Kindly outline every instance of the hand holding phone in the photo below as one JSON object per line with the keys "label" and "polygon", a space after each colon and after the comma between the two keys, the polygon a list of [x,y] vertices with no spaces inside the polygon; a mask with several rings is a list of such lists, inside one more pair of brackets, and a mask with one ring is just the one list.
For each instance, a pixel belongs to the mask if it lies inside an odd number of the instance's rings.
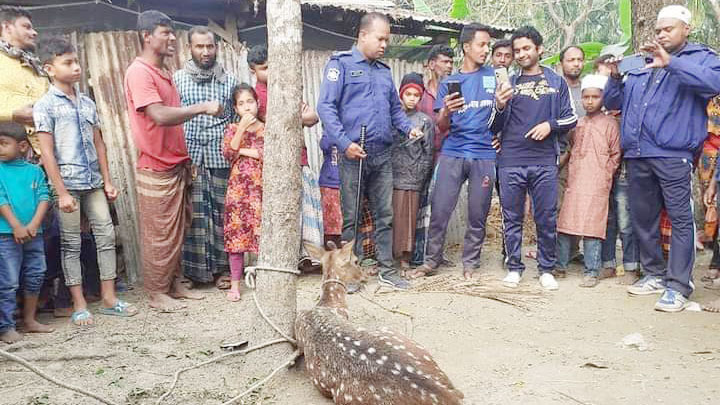
{"label": "hand holding phone", "polygon": [[507,68],[503,67],[502,67],[495,69],[496,84],[496,88],[499,88],[502,83],[506,83],[510,84],[510,81],[508,72]]}
{"label": "hand holding phone", "polygon": [[460,82],[456,80],[451,80],[449,81],[448,82],[448,95],[452,95],[456,93],[462,98],[462,94]]}
{"label": "hand holding phone", "polygon": [[451,80],[447,82],[448,86],[448,92],[444,99],[445,107],[451,112],[455,112],[461,110],[464,106],[465,101],[464,100],[461,89],[460,82],[456,80]]}

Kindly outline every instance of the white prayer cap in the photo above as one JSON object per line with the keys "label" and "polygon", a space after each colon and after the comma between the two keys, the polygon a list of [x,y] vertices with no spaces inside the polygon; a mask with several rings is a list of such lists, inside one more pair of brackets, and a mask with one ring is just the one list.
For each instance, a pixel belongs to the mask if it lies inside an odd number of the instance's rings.
{"label": "white prayer cap", "polygon": [[608,77],[603,75],[594,74],[592,75],[588,75],[583,78],[581,82],[581,91],[590,88],[596,88],[602,90],[604,90],[606,84],[608,80]]}
{"label": "white prayer cap", "polygon": [[658,20],[666,18],[671,18],[679,20],[689,25],[692,19],[692,15],[689,9],[683,6],[679,5],[670,5],[661,9],[658,15]]}

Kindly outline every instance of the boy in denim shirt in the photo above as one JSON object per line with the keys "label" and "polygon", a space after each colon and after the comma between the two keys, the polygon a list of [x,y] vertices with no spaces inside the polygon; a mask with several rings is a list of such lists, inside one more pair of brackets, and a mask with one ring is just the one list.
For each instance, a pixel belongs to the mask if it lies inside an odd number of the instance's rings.
{"label": "boy in denim shirt", "polygon": [[73,300],[72,322],[80,327],[94,323],[83,294],[80,257],[81,247],[81,210],[89,219],[96,242],[98,262],[100,270],[102,304],[99,312],[106,315],[131,316],[138,312],[135,307],[117,298],[115,294],[116,262],[115,233],[107,202],[117,198],[118,192],[113,185],[110,178],[105,146],[100,130],[95,104],[91,99],[75,90],[75,86],[81,77],[81,69],[75,49],[66,39],[55,37],[42,43],[40,49],[41,60],[53,83],[47,94],[34,105],[34,118],[45,168],[58,197],[58,216],[60,227],[63,268],[65,279]]}
{"label": "boy in denim shirt", "polygon": [[17,332],[14,317],[16,306],[16,295],[22,281],[24,293],[23,319],[26,332],[53,332],[52,328],[38,322],[35,318],[39,293],[44,280],[46,266],[41,224],[49,205],[47,183],[43,171],[37,166],[27,162],[21,158],[28,151],[29,145],[24,127],[16,123],[0,123],[0,341],[11,343],[21,340],[22,336]]}

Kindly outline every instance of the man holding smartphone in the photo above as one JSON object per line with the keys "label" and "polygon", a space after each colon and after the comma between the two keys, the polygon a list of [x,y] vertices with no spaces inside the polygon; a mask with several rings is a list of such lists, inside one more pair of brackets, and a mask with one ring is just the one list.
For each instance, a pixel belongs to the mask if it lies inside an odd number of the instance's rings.
{"label": "man holding smartphone", "polygon": [[559,289],[552,273],[556,264],[556,233],[557,206],[559,137],[577,125],[577,118],[566,81],[550,69],[540,66],[539,61],[543,51],[543,38],[534,27],[521,27],[513,34],[511,39],[516,61],[522,70],[511,78],[511,83],[500,84],[496,92],[496,109],[498,114],[492,128],[495,133],[502,131],[501,148],[498,157],[500,184],[500,199],[502,207],[508,273],[503,281],[505,285],[512,288],[518,286],[525,267],[521,260],[522,234],[526,193],[532,198],[534,215],[537,227],[538,253],[537,257],[541,286],[549,291]]}
{"label": "man holding smartphone", "polygon": [[477,24],[470,24],[463,28],[460,38],[464,54],[462,66],[459,72],[442,81],[438,89],[435,109],[438,113],[437,124],[441,130],[449,128],[449,135],[443,144],[437,164],[436,182],[431,198],[431,216],[426,249],[425,264],[412,273],[410,277],[419,277],[433,274],[442,261],[442,255],[448,223],[456,205],[463,183],[468,180],[468,222],[462,257],[465,278],[471,278],[475,269],[479,266],[481,249],[484,241],[486,220],[490,206],[493,186],[495,182],[495,156],[490,129],[494,116],[493,103],[496,84],[493,69],[485,66],[491,39],[490,28]]}
{"label": "man holding smartphone", "polygon": [[[703,45],[689,43],[691,12],[683,6],[674,5],[663,8],[658,15],[655,31],[655,40],[641,48],[642,52],[650,54],[653,60],[642,69],[628,71],[624,79],[618,73],[617,61],[611,64],[612,74],[605,91],[605,107],[610,110],[622,110],[621,145],[626,161],[633,229],[636,233],[641,262],[645,276],[627,289],[631,295],[663,294],[655,305],[656,310],[674,312],[683,311],[694,288],[691,278],[695,255],[695,232],[693,220],[691,179],[693,168],[693,158],[707,136],[707,102],[720,91],[720,60],[715,52]],[[672,222],[672,232],[669,262],[665,263],[660,244],[659,217],[664,206]]]}

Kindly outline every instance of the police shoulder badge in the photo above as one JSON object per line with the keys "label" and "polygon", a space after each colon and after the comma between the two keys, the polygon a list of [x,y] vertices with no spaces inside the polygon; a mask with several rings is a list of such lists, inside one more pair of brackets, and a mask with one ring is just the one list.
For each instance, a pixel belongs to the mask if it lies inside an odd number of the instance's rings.
{"label": "police shoulder badge", "polygon": [[339,70],[336,68],[332,68],[328,70],[327,75],[327,79],[330,81],[334,82],[338,81],[340,74]]}

